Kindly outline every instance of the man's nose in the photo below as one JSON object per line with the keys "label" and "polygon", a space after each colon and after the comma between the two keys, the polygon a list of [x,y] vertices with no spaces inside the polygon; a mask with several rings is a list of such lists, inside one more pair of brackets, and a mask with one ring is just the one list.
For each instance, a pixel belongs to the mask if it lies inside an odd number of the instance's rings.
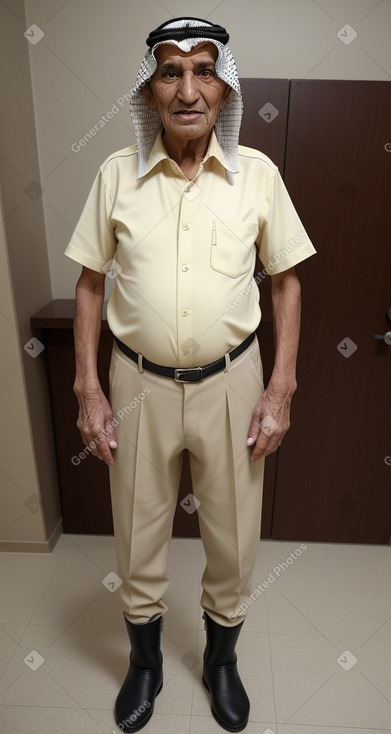
{"label": "man's nose", "polygon": [[197,79],[193,73],[189,71],[184,73],[180,79],[178,87],[177,95],[179,99],[188,105],[193,103],[197,101],[199,97],[199,93],[198,88]]}

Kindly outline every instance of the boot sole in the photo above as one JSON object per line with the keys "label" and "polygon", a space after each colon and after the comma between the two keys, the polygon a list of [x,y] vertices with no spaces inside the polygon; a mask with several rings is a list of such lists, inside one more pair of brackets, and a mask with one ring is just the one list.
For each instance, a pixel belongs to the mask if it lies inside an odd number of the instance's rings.
{"label": "boot sole", "polygon": [[[228,725],[217,715],[213,709],[211,704],[211,711],[213,716],[216,721],[221,727],[227,731],[236,733],[241,731],[247,727],[248,721],[248,717],[245,722],[237,727],[232,727]],[[209,688],[203,676],[202,678],[203,684],[210,694]]]}
{"label": "boot sole", "polygon": [[[123,728],[122,731],[126,734],[132,734],[139,731],[146,726],[146,725],[150,720],[154,712],[154,706],[152,706],[152,710],[149,713],[148,717],[138,726],[137,726],[130,728]],[[157,691],[155,698],[161,691],[163,686],[163,682]],[[121,722],[122,721],[118,721],[116,716],[116,721],[117,727]]]}

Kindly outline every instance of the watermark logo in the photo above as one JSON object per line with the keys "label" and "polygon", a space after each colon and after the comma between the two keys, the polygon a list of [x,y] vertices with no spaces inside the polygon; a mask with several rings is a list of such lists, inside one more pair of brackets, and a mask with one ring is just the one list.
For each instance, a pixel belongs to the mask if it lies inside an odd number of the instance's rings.
{"label": "watermark logo", "polygon": [[180,505],[188,514],[192,514],[197,510],[201,503],[200,502],[193,494],[189,493],[180,503]]}
{"label": "watermark logo", "polygon": [[75,153],[77,153],[90,142],[91,139],[97,135],[120,110],[124,107],[125,103],[130,101],[131,93],[127,92],[119,96],[112,105],[110,109],[104,114],[101,117],[80,139],[71,145],[71,150]]}
{"label": "watermark logo", "polygon": [[40,185],[39,182],[34,180],[35,181],[32,181],[25,187],[24,192],[32,201],[35,201],[40,198],[43,192],[43,190]]}
{"label": "watermark logo", "polygon": [[194,339],[190,336],[187,340],[180,345],[180,348],[184,356],[193,356],[198,352],[200,348],[200,344]]}
{"label": "watermark logo", "polygon": [[38,44],[40,40],[44,37],[44,33],[42,29],[36,24],[32,24],[24,33],[24,37],[28,40],[30,44],[34,45]]}
{"label": "watermark logo", "polygon": [[24,346],[25,351],[32,357],[36,358],[45,348],[41,341],[35,337],[32,337]]}
{"label": "watermark logo", "polygon": [[[116,727],[121,731],[129,731],[130,727],[137,721],[137,719],[149,709],[151,705],[151,701],[145,700],[139,707],[138,709],[134,709],[132,714],[131,714],[125,719],[120,722]],[[118,734],[116,730],[112,730],[112,734]],[[133,730],[137,730],[136,728]]]}
{"label": "watermark logo", "polygon": [[345,24],[336,34],[340,41],[342,41],[345,45],[349,45],[351,43],[357,38],[358,34],[354,28],[349,24]]}
{"label": "watermark logo", "polygon": [[186,667],[191,670],[194,670],[200,662],[200,658],[196,655],[196,653],[191,650],[188,650],[182,657],[180,661]]}
{"label": "watermark logo", "polygon": [[247,298],[250,293],[256,289],[260,282],[273,272],[273,270],[291,254],[295,248],[302,245],[308,237],[307,233],[303,230],[301,230],[298,235],[290,239],[286,246],[275,253],[261,272],[258,272],[248,285],[244,288],[233,298],[228,300],[227,304],[230,309],[234,309]]}
{"label": "watermark logo", "polygon": [[31,513],[35,514],[39,511],[40,507],[40,500],[37,494],[32,494],[25,500],[24,505]]}
{"label": "watermark logo", "polygon": [[102,581],[102,583],[111,593],[115,591],[121,586],[122,582],[122,581],[118,575],[113,571],[112,570]]}
{"label": "watermark logo", "polygon": [[102,268],[102,270],[109,278],[114,280],[121,272],[124,269],[118,263],[115,259],[110,259]]}
{"label": "watermark logo", "polygon": [[258,112],[258,115],[268,124],[272,122],[278,115],[279,111],[271,102],[267,102]]}
{"label": "watermark logo", "polygon": [[89,443],[79,454],[72,457],[71,461],[75,466],[80,465],[81,461],[88,457],[91,453],[99,444],[103,440],[108,437],[112,430],[112,428],[120,425],[119,421],[124,419],[126,415],[130,414],[151,392],[150,388],[146,387],[139,394],[138,396],[134,396],[128,405],[124,406],[119,410],[117,412],[115,417],[111,421],[108,428],[97,435],[94,440]]}
{"label": "watermark logo", "polygon": [[33,649],[24,659],[24,663],[34,672],[39,669],[44,662],[44,659],[40,653]]}
{"label": "watermark logo", "polygon": [[348,337],[347,337],[341,341],[338,345],[337,348],[338,350],[345,358],[349,358],[357,349],[358,348],[356,344]]}
{"label": "watermark logo", "polygon": [[354,667],[358,661],[356,657],[349,650],[345,650],[337,659],[338,664],[345,670],[348,671]]}
{"label": "watermark logo", "polygon": [[272,572],[270,572],[266,580],[261,583],[257,587],[252,593],[235,611],[229,612],[228,617],[231,621],[235,621],[239,617],[246,613],[249,606],[250,606],[281,576],[282,572],[286,572],[294,563],[308,548],[305,544],[301,544],[285,560],[274,567]]}
{"label": "watermark logo", "polygon": [[273,418],[272,416],[266,416],[259,424],[259,426],[260,430],[268,436],[270,436],[278,429],[279,425]]}

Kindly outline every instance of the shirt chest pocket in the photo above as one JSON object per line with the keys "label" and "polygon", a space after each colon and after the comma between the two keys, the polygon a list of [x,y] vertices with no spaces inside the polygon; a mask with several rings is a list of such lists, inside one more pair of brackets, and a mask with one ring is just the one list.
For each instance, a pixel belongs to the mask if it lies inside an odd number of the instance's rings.
{"label": "shirt chest pocket", "polygon": [[258,232],[258,224],[253,222],[228,221],[214,220],[212,223],[212,227],[210,251],[210,264],[213,269],[232,278],[236,278],[247,273],[252,274],[255,262],[255,249],[254,245]]}

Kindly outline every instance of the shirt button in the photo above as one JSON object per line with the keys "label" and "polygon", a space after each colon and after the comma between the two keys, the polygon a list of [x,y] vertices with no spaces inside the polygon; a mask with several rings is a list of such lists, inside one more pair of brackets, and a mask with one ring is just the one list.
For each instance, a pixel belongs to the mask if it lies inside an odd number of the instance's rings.
{"label": "shirt button", "polygon": [[183,230],[189,230],[190,227],[189,224],[183,224],[182,227]]}
{"label": "shirt button", "polygon": [[181,315],[185,317],[185,316],[189,315],[190,311],[188,309],[184,309],[181,311]]}
{"label": "shirt button", "polygon": [[187,272],[189,270],[189,266],[185,264],[183,265],[182,266],[182,270],[183,272]]}

